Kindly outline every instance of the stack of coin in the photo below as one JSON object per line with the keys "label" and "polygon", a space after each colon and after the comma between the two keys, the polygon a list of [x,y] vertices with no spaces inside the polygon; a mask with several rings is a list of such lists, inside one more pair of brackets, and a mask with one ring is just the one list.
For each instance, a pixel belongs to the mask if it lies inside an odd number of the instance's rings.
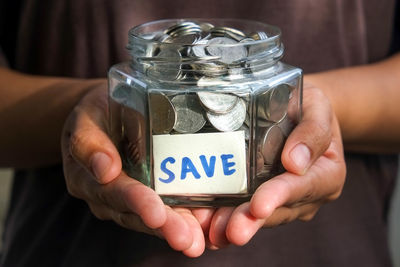
{"label": "stack of coin", "polygon": [[[250,57],[255,58],[256,54],[264,53],[267,47],[261,44],[251,49],[250,43],[255,41],[268,39],[266,32],[255,32],[245,33],[237,29],[229,27],[216,27],[209,23],[189,21],[183,21],[168,28],[162,31],[149,34],[143,34],[142,38],[159,43],[159,45],[149,46],[149,50],[144,53],[144,57],[138,58],[144,62],[153,62],[148,64],[142,64],[144,70],[149,77],[165,81],[182,81],[194,83],[205,77],[214,77],[229,74],[229,69],[243,69]],[[131,43],[128,48],[133,56],[137,55],[139,51],[135,50],[135,45]],[[190,64],[195,61],[197,64]],[[193,75],[185,75],[189,73]]]}
{"label": "stack of coin", "polygon": [[180,133],[195,133],[201,130],[207,124],[208,130],[225,132],[234,131],[247,126],[244,125],[247,113],[247,103],[243,97],[234,94],[226,93],[220,93],[205,91],[200,91],[196,93],[177,93],[168,95],[159,91],[151,91],[149,94],[149,103],[151,123],[153,134],[167,134],[173,131]]}
{"label": "stack of coin", "polygon": [[257,171],[257,176],[264,177],[267,175],[276,175],[278,169],[280,169],[280,156],[285,142],[288,136],[294,127],[294,123],[289,117],[287,113],[288,107],[293,89],[289,84],[281,84],[264,92],[257,97],[257,135],[256,139],[257,143],[257,150],[263,164],[260,164],[260,160],[258,160]]}

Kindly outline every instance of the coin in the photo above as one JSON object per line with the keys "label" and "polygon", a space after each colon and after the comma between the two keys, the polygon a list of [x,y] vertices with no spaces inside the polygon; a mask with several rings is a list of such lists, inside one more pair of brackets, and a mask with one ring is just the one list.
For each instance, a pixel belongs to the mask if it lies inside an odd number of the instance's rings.
{"label": "coin", "polygon": [[281,84],[274,88],[271,92],[269,98],[269,102],[267,106],[265,106],[266,108],[266,113],[269,120],[276,122],[280,122],[285,116],[286,115],[288,106],[291,89],[290,85],[285,84]]}
{"label": "coin", "polygon": [[232,39],[225,37],[216,37],[211,39],[210,39],[207,44],[208,45],[206,48],[207,52],[211,55],[220,57],[220,61],[226,64],[229,64],[233,62],[246,57],[247,56],[247,52],[244,46],[243,45],[233,46],[223,46],[226,45],[231,45],[238,44],[238,42]]}
{"label": "coin", "polygon": [[285,138],[281,130],[276,124],[265,130],[259,129],[261,132],[260,139],[261,137],[260,143],[261,147],[260,149],[262,154],[264,158],[264,163],[268,165],[273,165],[276,161],[280,159],[280,154],[284,146]]}
{"label": "coin", "polygon": [[193,47],[191,47],[192,54],[197,57],[202,58],[206,57],[207,55],[205,48],[205,46],[208,42],[208,40],[204,39],[200,39],[195,42]]}
{"label": "coin", "polygon": [[135,89],[134,90],[131,86],[122,83],[117,85],[114,89],[111,94],[111,96],[113,100],[123,105],[132,109],[134,109],[143,114],[145,112],[146,108],[144,104],[145,98],[145,97],[139,90]]}
{"label": "coin", "polygon": [[156,64],[149,67],[146,72],[148,76],[163,80],[175,80],[179,78],[182,74],[181,67],[179,62],[180,62],[182,58],[180,53],[176,50],[170,49],[165,49],[160,51],[156,57],[161,61]]}
{"label": "coin", "polygon": [[203,32],[208,33],[213,27],[214,29],[214,25],[210,23],[207,22],[203,22],[199,24],[201,29]]}
{"label": "coin", "polygon": [[268,121],[275,122],[280,122],[286,115],[288,107],[290,95],[291,87],[286,84],[281,84],[274,88],[266,91],[257,97],[257,114],[258,122],[262,124],[264,123],[268,123]]}
{"label": "coin", "polygon": [[202,108],[198,100],[198,97],[194,94],[180,94],[173,97],[171,101],[174,107],[176,114],[176,122],[173,128],[176,131],[180,133],[194,133],[199,131],[205,125],[206,121],[204,117]]}
{"label": "coin", "polygon": [[264,121],[268,121],[268,117],[266,111],[266,105],[270,104],[269,103],[269,97],[271,89],[264,91],[263,93],[258,96],[257,97],[257,108],[256,106],[257,114],[257,121],[263,122]]}
{"label": "coin", "polygon": [[170,38],[170,35],[166,34],[162,32],[157,32],[153,38],[154,41],[163,42],[169,38]]}
{"label": "coin", "polygon": [[195,31],[199,32],[201,31],[201,27],[196,23],[188,21],[183,21],[183,22],[173,25],[165,30],[164,33],[172,36],[176,36],[186,31],[192,30],[192,32],[196,32]]}
{"label": "coin", "polygon": [[122,84],[118,84],[111,93],[111,98],[112,96],[113,100],[121,104],[125,104],[129,99],[132,89],[130,86],[120,83]]}
{"label": "coin", "polygon": [[215,27],[210,30],[210,34],[213,36],[218,37],[227,37],[234,40],[239,41],[246,37],[246,35],[241,31],[233,28],[227,27]]}
{"label": "coin", "polygon": [[239,100],[234,107],[228,113],[222,114],[217,114],[209,112],[205,113],[207,117],[210,122],[217,130],[225,132],[230,131],[234,131],[240,128],[243,124],[245,120],[246,116],[246,104],[244,100],[240,99]]}
{"label": "coin", "polygon": [[170,36],[163,41],[167,43],[188,44],[192,44],[199,40],[201,37],[202,36],[198,33],[197,32],[193,33],[189,33],[181,35],[171,36]]}
{"label": "coin", "polygon": [[166,134],[170,132],[173,128],[176,122],[176,114],[173,106],[170,100],[163,93],[157,92],[151,92],[149,95],[149,103],[151,126],[152,130],[154,134]]}
{"label": "coin", "polygon": [[249,34],[249,38],[252,38],[254,40],[264,40],[268,39],[268,37],[266,33],[262,31],[257,31],[259,32],[253,32]]}
{"label": "coin", "polygon": [[278,123],[278,125],[281,129],[283,133],[287,138],[292,131],[295,125],[294,124],[291,120],[288,115],[286,115],[283,120]]}
{"label": "coin", "polygon": [[216,93],[204,91],[199,91],[201,92],[197,92],[197,94],[200,100],[202,105],[211,112],[214,113],[220,114],[224,114],[228,112],[234,107],[238,100],[238,96],[230,94]]}

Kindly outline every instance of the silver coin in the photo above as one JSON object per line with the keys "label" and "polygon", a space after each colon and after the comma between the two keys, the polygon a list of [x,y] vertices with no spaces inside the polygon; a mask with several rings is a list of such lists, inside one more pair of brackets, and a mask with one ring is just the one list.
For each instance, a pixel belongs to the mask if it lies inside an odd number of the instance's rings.
{"label": "silver coin", "polygon": [[139,90],[135,89],[130,86],[122,83],[117,85],[114,89],[111,94],[111,98],[118,103],[135,110],[143,113],[145,109],[145,107],[144,103],[145,99],[143,95],[141,94]]}
{"label": "silver coin", "polygon": [[200,32],[201,31],[201,27],[196,23],[188,21],[183,21],[183,22],[173,25],[165,30],[164,33],[172,36],[179,35],[182,31],[186,31],[191,29],[194,31],[196,30]]}
{"label": "silver coin", "polygon": [[260,42],[262,43],[258,43],[252,44],[252,45],[248,47],[248,55],[252,57],[256,57],[255,56],[266,52],[267,50],[268,52],[269,44],[268,44],[264,42]]}
{"label": "silver coin", "polygon": [[274,122],[267,120],[266,119],[262,117],[258,117],[257,120],[257,127],[268,128],[272,126],[274,124],[276,124]]}
{"label": "silver coin", "polygon": [[225,114],[216,114],[209,112],[206,113],[207,117],[209,121],[217,130],[225,132],[230,131],[234,131],[240,128],[243,124],[245,120],[246,116],[246,104],[244,100],[240,99],[239,100],[236,104],[231,110],[231,111]]}
{"label": "silver coin", "polygon": [[140,35],[140,37],[146,40],[153,40],[157,39],[160,35],[164,35],[163,34],[162,32],[151,32],[149,33],[144,33]]}
{"label": "silver coin", "polygon": [[261,152],[264,158],[264,163],[268,165],[273,165],[276,161],[280,159],[280,155],[283,148],[285,142],[285,138],[283,133],[279,127],[277,126],[279,125],[274,125],[269,128],[263,131],[260,136],[261,138],[261,143],[260,141],[261,147]]}
{"label": "silver coin", "polygon": [[204,117],[202,108],[200,104],[196,95],[194,94],[181,94],[173,97],[171,101],[175,109],[176,115],[176,122],[173,128],[176,131],[180,133],[193,133],[197,132],[202,129],[206,122]]}
{"label": "silver coin", "polygon": [[246,38],[240,40],[239,43],[250,43],[254,42],[254,39],[246,37]]}
{"label": "silver coin", "polygon": [[266,107],[266,112],[268,119],[274,122],[279,122],[284,119],[286,115],[288,107],[291,89],[290,85],[285,84],[281,84],[273,89],[270,94],[269,98],[269,102],[267,106]]}
{"label": "silver coin", "polygon": [[131,87],[125,84],[119,84],[112,90],[111,94],[111,98],[115,101],[121,104],[126,104],[128,101],[130,97],[132,89]]}
{"label": "silver coin", "polygon": [[226,45],[231,45],[238,44],[238,41],[225,37],[215,37],[217,38],[210,39],[207,44],[206,51],[211,55],[220,57],[220,61],[226,64],[229,64],[238,60],[245,58],[247,55],[247,51],[245,47],[241,45],[235,46],[223,46]]}
{"label": "silver coin", "polygon": [[189,34],[185,34],[174,36],[170,36],[166,39],[163,41],[166,43],[186,44],[192,44],[199,40],[201,37],[202,36],[197,33],[187,33]]}
{"label": "silver coin", "polygon": [[160,51],[156,58],[161,61],[154,65],[149,67],[146,72],[148,76],[162,80],[175,80],[179,78],[182,74],[181,67],[179,63],[182,59],[181,55],[178,51],[170,49],[165,49]]}
{"label": "silver coin", "polygon": [[268,117],[266,111],[266,107],[269,103],[269,99],[270,91],[272,90],[268,90],[257,96],[257,109],[256,107],[257,113],[257,121],[263,122],[264,121],[268,121]]}
{"label": "silver coin", "polygon": [[208,56],[205,49],[205,46],[208,42],[209,41],[205,39],[201,39],[195,42],[193,47],[191,47],[192,54],[197,57],[202,58],[206,57]]}
{"label": "silver coin", "polygon": [[262,31],[257,31],[259,32],[253,32],[249,34],[249,38],[252,38],[254,40],[264,40],[268,39],[268,37],[266,33]]}
{"label": "silver coin", "polygon": [[209,77],[203,76],[197,80],[197,86],[202,87],[217,86],[226,85],[226,86],[231,84],[231,82],[229,81],[221,81],[221,79],[217,77]]}
{"label": "silver coin", "polygon": [[199,98],[202,105],[209,111],[213,113],[222,114],[224,114],[230,111],[236,104],[239,98],[236,95],[220,93],[215,93],[211,92],[201,91],[202,92],[197,92],[197,94]]}
{"label": "silver coin", "polygon": [[227,27],[215,27],[210,30],[210,34],[213,36],[218,37],[226,37],[239,41],[244,38],[246,38],[246,35],[241,31],[233,28]]}
{"label": "silver coin", "polygon": [[292,131],[294,129],[295,125],[287,115],[286,115],[284,119],[280,122],[279,121],[278,125],[281,129],[283,133],[286,137],[288,137]]}
{"label": "silver coin", "polygon": [[161,93],[157,92],[151,92],[149,95],[149,107],[150,111],[151,127],[154,134],[166,134],[170,132],[173,128],[176,122],[176,114],[173,106],[171,102],[168,97]]}
{"label": "silver coin", "polygon": [[214,29],[214,25],[210,23],[204,22],[203,22],[199,24],[202,31],[206,33],[208,33],[213,27]]}
{"label": "silver coin", "polygon": [[264,123],[262,122],[269,123],[266,121],[276,122],[280,122],[286,115],[288,107],[291,87],[286,84],[282,84],[274,88],[266,91],[257,97],[257,117],[259,122]]}

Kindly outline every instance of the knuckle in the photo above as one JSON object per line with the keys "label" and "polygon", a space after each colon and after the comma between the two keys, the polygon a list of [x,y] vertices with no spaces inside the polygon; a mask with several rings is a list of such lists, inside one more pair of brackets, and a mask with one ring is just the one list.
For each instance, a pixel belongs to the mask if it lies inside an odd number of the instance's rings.
{"label": "knuckle", "polygon": [[301,202],[303,203],[307,203],[312,202],[315,198],[315,191],[313,187],[314,186],[310,186],[306,191],[305,194],[304,194]]}
{"label": "knuckle", "polygon": [[71,133],[70,134],[69,143],[69,147],[70,153],[74,156],[80,155],[79,154],[80,148],[83,143],[84,143],[85,139],[81,133],[75,131]]}
{"label": "knuckle", "polygon": [[306,222],[311,221],[315,216],[317,212],[317,210],[316,210],[312,212],[310,212],[308,213],[299,217],[299,220]]}
{"label": "knuckle", "polygon": [[129,217],[130,216],[125,216],[124,214],[120,213],[119,212],[118,219],[118,223],[122,226],[126,228],[133,228],[131,227],[131,223]]}
{"label": "knuckle", "polygon": [[340,168],[340,170],[337,176],[336,177],[335,184],[330,194],[327,195],[326,200],[328,202],[334,201],[335,200],[339,198],[343,190],[344,182],[345,184],[346,172],[346,168],[344,164]]}
{"label": "knuckle", "polygon": [[323,145],[325,149],[328,148],[332,138],[332,133],[330,125],[327,123],[322,123],[314,121],[314,122],[309,125],[309,130],[313,135],[313,140],[318,141],[318,145]]}
{"label": "knuckle", "polygon": [[91,212],[97,219],[102,220],[108,220],[109,218],[106,214],[106,213],[101,210],[98,206],[90,203],[88,203],[89,208]]}
{"label": "knuckle", "polygon": [[107,193],[106,193],[102,190],[98,190],[95,192],[95,196],[97,200],[101,203],[106,204],[108,204],[109,201]]}
{"label": "knuckle", "polygon": [[330,106],[330,102],[326,94],[320,88],[313,86],[308,85],[303,88],[309,93],[305,93],[304,96],[306,103],[312,103],[312,102],[316,103],[320,103],[325,106]]}
{"label": "knuckle", "polygon": [[294,211],[288,209],[288,214],[282,218],[281,219],[278,225],[284,225],[289,223],[295,220],[298,216],[296,212],[292,212]]}
{"label": "knuckle", "polygon": [[331,202],[339,198],[342,192],[342,191],[341,187],[339,190],[337,190],[333,193],[327,196],[326,200],[328,201],[326,202]]}

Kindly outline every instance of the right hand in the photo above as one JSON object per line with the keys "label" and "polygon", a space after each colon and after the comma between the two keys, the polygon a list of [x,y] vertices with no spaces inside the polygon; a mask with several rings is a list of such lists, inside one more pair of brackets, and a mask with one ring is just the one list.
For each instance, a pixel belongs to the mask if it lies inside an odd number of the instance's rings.
{"label": "right hand", "polygon": [[93,214],[101,220],[112,220],[121,226],[130,229],[158,236],[165,239],[172,248],[182,252],[186,255],[192,257],[200,256],[203,252],[205,247],[204,235],[201,226],[189,209],[181,208],[172,208],[163,204],[162,200],[152,189],[129,177],[122,170],[121,159],[117,150],[109,137],[108,122],[108,106],[106,84],[104,87],[93,90],[85,95],[69,116],[64,126],[62,137],[62,150],[64,174],[68,191],[73,196],[84,200],[89,206]]}

